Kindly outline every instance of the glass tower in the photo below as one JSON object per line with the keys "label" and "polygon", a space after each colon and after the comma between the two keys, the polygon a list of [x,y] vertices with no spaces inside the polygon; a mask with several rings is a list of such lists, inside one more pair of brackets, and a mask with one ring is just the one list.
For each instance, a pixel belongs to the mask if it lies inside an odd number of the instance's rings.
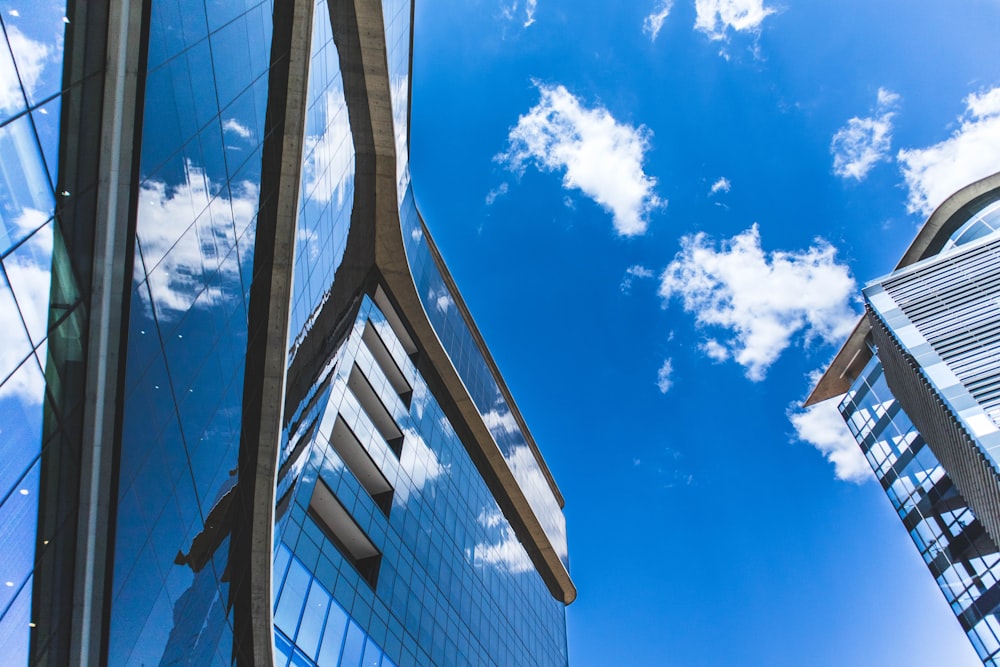
{"label": "glass tower", "polygon": [[413,5],[409,0],[110,0],[0,0],[4,47],[0,60],[0,194],[3,337],[0,341],[0,541],[6,554],[0,578],[0,645],[6,664],[209,665],[567,665],[565,606],[573,600],[561,495],[416,207],[407,163]]}
{"label": "glass tower", "polygon": [[894,272],[865,286],[866,315],[808,400],[814,403],[847,388],[839,410],[977,653],[986,665],[1000,665],[1000,417],[1000,220],[1000,175],[985,179],[953,195],[929,219]]}

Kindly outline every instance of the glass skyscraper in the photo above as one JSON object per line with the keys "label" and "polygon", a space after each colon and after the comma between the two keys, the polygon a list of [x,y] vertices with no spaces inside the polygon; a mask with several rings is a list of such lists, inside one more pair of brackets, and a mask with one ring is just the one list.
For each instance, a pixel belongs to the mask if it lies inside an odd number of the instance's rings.
{"label": "glass skyscraper", "polygon": [[408,167],[409,107],[413,6],[409,0],[114,0],[0,0],[0,230],[0,332],[0,652],[6,664],[211,665],[567,665],[565,608],[577,595],[569,574],[563,499],[415,206]]}
{"label": "glass skyscraper", "polygon": [[806,404],[833,398],[846,391],[839,410],[976,651],[986,665],[1000,665],[1000,483],[1000,173],[964,188],[942,204],[925,224],[893,273],[864,287],[866,314],[821,380]]}

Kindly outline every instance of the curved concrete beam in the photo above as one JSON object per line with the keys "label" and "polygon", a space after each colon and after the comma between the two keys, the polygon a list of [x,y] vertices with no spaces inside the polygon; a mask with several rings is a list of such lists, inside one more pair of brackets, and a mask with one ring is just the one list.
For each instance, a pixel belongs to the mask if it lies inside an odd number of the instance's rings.
{"label": "curved concrete beam", "polygon": [[238,478],[231,511],[232,530],[229,550],[230,599],[233,609],[233,660],[239,665],[268,666],[274,664],[274,638],[272,604],[273,535],[278,452],[281,440],[286,383],[288,336],[298,206],[305,125],[314,0],[293,0],[275,4],[268,97],[262,160],[261,189],[249,303],[247,347],[242,406],[241,438],[238,459]]}
{"label": "curved concrete beam", "polygon": [[[419,368],[447,414],[470,455],[553,596],[567,604],[577,597],[575,586],[503,456],[423,309],[407,260],[400,222],[397,194],[395,140],[382,8],[379,0],[356,0],[331,6],[334,37],[338,49],[356,155],[354,206],[344,262],[337,270],[331,292],[314,321],[311,331],[297,347],[289,374],[286,411],[289,415],[316,379],[316,375],[339,343],[339,335],[352,308],[362,294],[372,294],[381,285],[418,349]],[[503,388],[520,424],[524,423],[507,391]],[[474,331],[482,350],[481,337]],[[553,493],[562,500],[553,484]],[[457,290],[452,295],[460,302]]]}

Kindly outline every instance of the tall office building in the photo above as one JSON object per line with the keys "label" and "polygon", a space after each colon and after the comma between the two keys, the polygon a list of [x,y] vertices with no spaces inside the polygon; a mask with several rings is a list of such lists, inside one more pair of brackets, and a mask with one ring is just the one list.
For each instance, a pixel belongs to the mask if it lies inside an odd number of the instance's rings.
{"label": "tall office building", "polygon": [[1000,480],[1000,177],[999,173],[964,188],[947,200],[930,216],[892,273],[864,287],[866,313],[807,401],[808,405],[844,394],[839,410],[977,653],[986,665],[1000,665]]}
{"label": "tall office building", "polygon": [[0,0],[0,266],[0,546],[0,652],[6,664],[210,665],[566,665],[565,607],[577,594],[568,573],[563,499],[414,205],[407,156],[413,6],[409,0]]}

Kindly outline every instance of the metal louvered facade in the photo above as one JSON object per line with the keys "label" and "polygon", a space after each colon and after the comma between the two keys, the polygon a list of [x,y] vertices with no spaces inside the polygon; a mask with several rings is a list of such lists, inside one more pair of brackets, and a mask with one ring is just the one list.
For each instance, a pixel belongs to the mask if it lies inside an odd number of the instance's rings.
{"label": "metal louvered facade", "polygon": [[1000,302],[1000,237],[995,234],[981,243],[959,248],[911,265],[867,286],[864,293],[871,310],[891,331],[905,353],[911,356],[929,383],[941,397],[945,406],[989,458],[996,469],[1000,471]]}
{"label": "metal louvered facade", "polygon": [[918,265],[902,275],[896,275],[882,283],[883,288],[996,425],[1000,427],[1000,300],[1000,238],[989,243],[938,258],[924,266]]}

